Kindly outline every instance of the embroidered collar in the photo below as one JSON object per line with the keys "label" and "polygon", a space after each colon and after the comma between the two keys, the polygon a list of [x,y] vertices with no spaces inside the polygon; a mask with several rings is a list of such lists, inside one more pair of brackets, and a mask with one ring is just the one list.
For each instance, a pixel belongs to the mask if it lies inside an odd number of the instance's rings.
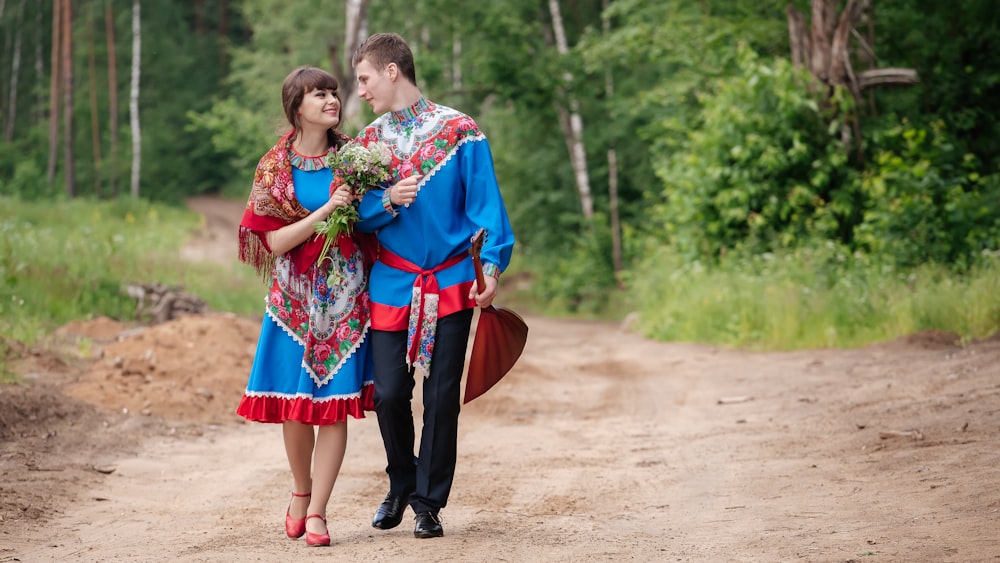
{"label": "embroidered collar", "polygon": [[433,109],[434,105],[426,97],[421,96],[414,104],[401,110],[390,112],[390,122],[394,123],[407,124],[415,120],[423,112]]}
{"label": "embroidered collar", "polygon": [[315,156],[304,155],[298,152],[291,144],[289,147],[289,160],[292,166],[300,170],[309,172],[318,170],[329,167],[326,158],[333,150],[333,146],[326,154]]}

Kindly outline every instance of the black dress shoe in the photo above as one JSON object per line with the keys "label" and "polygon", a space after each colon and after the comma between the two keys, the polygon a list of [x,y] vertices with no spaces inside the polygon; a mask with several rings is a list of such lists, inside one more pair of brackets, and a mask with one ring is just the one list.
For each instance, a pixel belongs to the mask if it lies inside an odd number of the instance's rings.
{"label": "black dress shoe", "polygon": [[415,515],[415,521],[414,536],[417,538],[430,538],[443,536],[443,529],[438,515],[431,512],[422,512]]}
{"label": "black dress shoe", "polygon": [[409,495],[397,496],[390,493],[380,505],[373,518],[372,526],[376,528],[386,530],[391,529],[397,526],[401,523],[405,509],[407,505]]}

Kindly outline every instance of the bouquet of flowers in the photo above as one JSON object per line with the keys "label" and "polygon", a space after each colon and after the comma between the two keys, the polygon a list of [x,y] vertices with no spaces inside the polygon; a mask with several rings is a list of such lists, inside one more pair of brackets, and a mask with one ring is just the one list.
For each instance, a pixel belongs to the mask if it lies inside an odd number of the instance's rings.
{"label": "bouquet of flowers", "polygon": [[[340,178],[343,183],[351,187],[359,198],[369,189],[377,187],[390,180],[389,166],[393,157],[387,146],[380,142],[372,142],[367,147],[352,140],[326,158],[335,178]],[[327,257],[330,246],[340,233],[350,233],[354,223],[359,217],[355,204],[337,207],[326,220],[315,223],[314,228],[317,233],[326,236],[319,258],[320,263]]]}

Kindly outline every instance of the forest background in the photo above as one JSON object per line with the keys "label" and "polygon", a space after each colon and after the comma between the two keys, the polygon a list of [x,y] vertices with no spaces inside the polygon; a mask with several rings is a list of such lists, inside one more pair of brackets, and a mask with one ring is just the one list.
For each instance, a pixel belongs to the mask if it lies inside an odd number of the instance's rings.
{"label": "forest background", "polygon": [[0,279],[0,333],[29,342],[67,320],[101,314],[125,319],[135,312],[122,284],[145,281],[182,284],[218,309],[259,314],[261,285],[247,269],[178,264],[172,257],[199,220],[183,203],[200,194],[244,200],[257,161],[281,129],[280,83],[293,67],[311,63],[340,77],[348,134],[354,133],[375,116],[356,98],[349,54],[368,33],[393,30],[407,38],[415,52],[420,87],[431,99],[473,115],[489,139],[518,244],[503,289],[507,300],[538,313],[622,318],[634,310],[633,325],[650,337],[759,348],[853,346],[927,329],[948,330],[971,340],[1000,330],[1000,89],[1000,12],[991,0],[901,0],[893,2],[816,0],[508,0],[487,2],[331,0],[204,0],[149,2],[134,0],[0,0]]}

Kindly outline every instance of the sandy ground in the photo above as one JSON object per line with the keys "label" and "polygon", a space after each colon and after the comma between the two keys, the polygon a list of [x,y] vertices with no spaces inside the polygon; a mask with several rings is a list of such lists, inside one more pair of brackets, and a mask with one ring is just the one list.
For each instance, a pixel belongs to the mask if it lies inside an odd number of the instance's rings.
{"label": "sandy ground", "polygon": [[[33,350],[10,342],[10,364],[25,376],[24,385],[0,385],[0,561],[282,561],[342,558],[369,561],[1000,561],[1000,338],[960,346],[947,334],[924,333],[861,349],[755,353],[692,344],[651,342],[612,324],[527,316],[530,339],[521,361],[497,387],[464,407],[461,419],[458,474],[444,518],[445,538],[415,540],[409,516],[397,530],[379,531],[369,525],[372,512],[385,493],[384,456],[374,416],[351,422],[348,455],[328,510],[333,547],[309,548],[282,535],[290,482],[278,426],[243,423],[234,413],[252,357],[260,320],[211,312],[147,327],[130,327],[105,318],[68,325]],[[230,259],[239,206],[205,199],[192,203],[212,218],[185,256],[194,259]]]}

